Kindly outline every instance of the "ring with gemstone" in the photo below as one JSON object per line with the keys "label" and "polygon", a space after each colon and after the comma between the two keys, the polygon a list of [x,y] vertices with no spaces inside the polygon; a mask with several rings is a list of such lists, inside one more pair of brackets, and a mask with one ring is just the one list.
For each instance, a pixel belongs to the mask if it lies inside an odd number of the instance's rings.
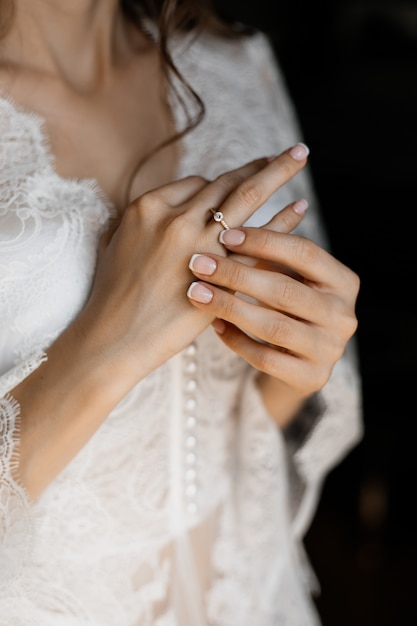
{"label": "ring with gemstone", "polygon": [[230,228],[225,221],[223,213],[215,208],[211,208],[208,210],[210,210],[213,216],[214,221],[215,221],[221,224],[224,230],[229,230]]}

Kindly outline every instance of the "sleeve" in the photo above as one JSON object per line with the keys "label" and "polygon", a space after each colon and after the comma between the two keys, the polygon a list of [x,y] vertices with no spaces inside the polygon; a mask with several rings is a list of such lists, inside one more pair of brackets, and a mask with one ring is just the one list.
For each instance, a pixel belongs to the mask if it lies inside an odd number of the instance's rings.
{"label": "sleeve", "polygon": [[[310,524],[315,512],[325,477],[349,452],[361,440],[363,433],[361,376],[356,341],[354,337],[349,343],[343,356],[335,366],[330,379],[324,388],[307,402],[303,409],[283,435],[286,445],[290,483],[290,498],[293,520],[293,532],[299,538],[304,535]],[[276,154],[303,139],[295,108],[276,57],[265,35],[257,33],[248,44],[251,61],[258,69],[255,73],[259,81],[258,87],[265,95],[262,117],[268,127],[268,132],[276,138]],[[308,237],[326,248],[330,247],[310,172],[308,166],[283,188],[246,223],[253,225],[259,225],[266,222],[280,208],[295,199],[303,197],[308,199],[310,208],[296,232]],[[246,392],[251,395],[257,393],[254,378],[249,382]]]}
{"label": "sleeve", "polygon": [[32,513],[32,504],[25,489],[20,483],[17,477],[17,472],[19,453],[20,406],[9,393],[9,389],[14,387],[42,363],[45,357],[42,353],[29,359],[0,377],[0,607],[13,592],[13,586],[17,583],[26,563],[31,559],[34,543],[35,518]]}

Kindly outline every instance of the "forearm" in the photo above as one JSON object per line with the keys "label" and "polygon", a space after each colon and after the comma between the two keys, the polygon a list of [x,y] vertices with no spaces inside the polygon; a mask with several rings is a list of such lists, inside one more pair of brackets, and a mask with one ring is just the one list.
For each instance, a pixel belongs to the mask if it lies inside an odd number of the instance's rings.
{"label": "forearm", "polygon": [[[129,374],[127,360],[116,348],[106,344],[101,336],[105,333],[105,328],[89,333],[88,337],[82,335],[76,323],[69,327],[47,351],[47,360],[10,393],[20,405],[20,432],[18,478],[34,500],[79,451],[96,431],[108,414],[134,384],[133,376]],[[135,375],[140,379],[140,372]]]}
{"label": "forearm", "polygon": [[260,372],[256,380],[257,385],[266,409],[271,417],[283,431],[288,426],[297,415],[301,409],[306,399],[285,383],[275,378],[264,373]]}

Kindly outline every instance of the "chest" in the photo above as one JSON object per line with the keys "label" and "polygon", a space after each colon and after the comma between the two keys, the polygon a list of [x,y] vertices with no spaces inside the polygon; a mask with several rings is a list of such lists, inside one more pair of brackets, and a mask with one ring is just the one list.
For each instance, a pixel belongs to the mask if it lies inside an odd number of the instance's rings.
{"label": "chest", "polygon": [[170,182],[174,176],[177,157],[175,143],[161,149],[161,145],[174,135],[175,131],[168,109],[162,101],[155,97],[147,97],[142,100],[134,98],[132,94],[127,94],[122,103],[113,97],[96,103],[83,103],[71,109],[71,113],[66,115],[64,110],[59,116],[49,116],[47,120],[47,132],[50,139],[51,149],[56,159],[56,172],[66,178],[93,178],[120,213],[127,203],[144,192]]}
{"label": "chest", "polygon": [[175,142],[160,150],[159,147],[175,135],[176,129],[167,100],[167,86],[158,62],[150,56],[134,67],[121,72],[100,89],[84,93],[77,92],[56,80],[42,77],[36,87],[33,77],[22,77],[9,92],[12,98],[25,109],[38,115],[44,120],[43,129],[46,141],[54,160],[54,170],[65,179],[94,179],[107,198],[121,213],[129,201],[148,190],[170,182],[176,173],[177,149]]}

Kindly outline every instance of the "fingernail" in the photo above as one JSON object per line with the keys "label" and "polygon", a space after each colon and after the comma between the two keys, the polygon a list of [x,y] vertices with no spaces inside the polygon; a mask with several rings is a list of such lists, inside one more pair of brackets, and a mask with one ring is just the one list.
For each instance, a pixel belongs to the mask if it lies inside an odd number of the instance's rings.
{"label": "fingernail", "polygon": [[274,155],[266,157],[266,161],[269,163],[276,159],[277,157],[277,155]]}
{"label": "fingernail", "polygon": [[194,254],[191,258],[189,264],[189,268],[194,271],[201,274],[210,275],[214,273],[217,267],[217,263],[214,259],[204,255],[200,254]]}
{"label": "fingernail", "polygon": [[304,215],[307,210],[308,206],[308,202],[304,199],[300,199],[294,203],[292,207],[294,212],[300,215]]}
{"label": "fingernail", "polygon": [[226,329],[226,323],[222,320],[218,318],[216,318],[212,323],[212,325],[215,331],[219,334],[224,334],[224,333]]}
{"label": "fingernail", "polygon": [[201,303],[208,303],[212,300],[213,296],[213,292],[205,286],[198,282],[192,282],[188,289],[187,294],[189,298]]}
{"label": "fingernail", "polygon": [[305,159],[309,155],[310,151],[308,147],[303,143],[298,143],[290,149],[289,153],[292,158],[297,161],[301,161]]}
{"label": "fingernail", "polygon": [[240,245],[246,239],[246,235],[243,231],[239,230],[231,229],[227,230],[225,229],[220,232],[219,236],[219,240],[222,244],[235,245]]}

